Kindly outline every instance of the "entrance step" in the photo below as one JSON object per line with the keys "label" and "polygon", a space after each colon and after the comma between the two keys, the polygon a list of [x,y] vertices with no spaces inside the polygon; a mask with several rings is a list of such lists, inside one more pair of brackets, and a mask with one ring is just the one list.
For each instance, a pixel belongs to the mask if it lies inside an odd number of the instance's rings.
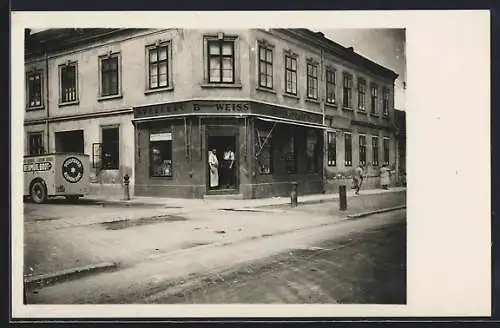
{"label": "entrance step", "polygon": [[219,194],[212,194],[204,195],[204,199],[243,199],[243,194],[239,193],[237,194],[231,193],[233,194],[227,193],[221,193]]}

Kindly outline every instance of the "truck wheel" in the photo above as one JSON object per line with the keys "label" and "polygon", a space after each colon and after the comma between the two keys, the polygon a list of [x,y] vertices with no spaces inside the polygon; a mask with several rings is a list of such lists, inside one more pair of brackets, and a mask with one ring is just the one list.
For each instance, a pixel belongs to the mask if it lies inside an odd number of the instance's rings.
{"label": "truck wheel", "polygon": [[66,200],[74,202],[74,201],[78,201],[79,197],[80,196],[72,195],[68,195],[70,196],[65,196]]}
{"label": "truck wheel", "polygon": [[41,181],[37,181],[32,184],[30,193],[33,201],[38,204],[45,202],[47,199],[47,190],[45,184]]}

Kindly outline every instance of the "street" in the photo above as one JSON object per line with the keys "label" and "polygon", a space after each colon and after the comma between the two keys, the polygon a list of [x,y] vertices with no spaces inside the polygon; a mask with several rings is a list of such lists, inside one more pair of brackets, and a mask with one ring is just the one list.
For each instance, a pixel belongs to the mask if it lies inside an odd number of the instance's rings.
{"label": "street", "polygon": [[[105,267],[107,263],[113,263],[112,268],[101,270],[90,270],[88,274],[68,276],[63,279],[43,280],[28,285],[27,304],[211,303],[405,303],[405,210],[399,210],[358,219],[343,220],[347,214],[405,204],[405,192],[395,192],[378,195],[352,197],[348,212],[338,213],[336,202],[307,205],[291,208],[287,206],[274,206],[263,208],[226,208],[227,204],[222,208],[159,206],[131,207],[105,207],[89,205],[50,204],[42,206],[25,203],[25,274],[28,278],[80,268],[84,266]],[[73,211],[75,215],[68,215],[67,211]]]}

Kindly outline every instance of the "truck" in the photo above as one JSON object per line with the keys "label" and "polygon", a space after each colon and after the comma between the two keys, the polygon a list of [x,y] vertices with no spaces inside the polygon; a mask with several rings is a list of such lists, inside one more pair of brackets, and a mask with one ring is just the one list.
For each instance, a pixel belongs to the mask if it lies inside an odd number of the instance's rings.
{"label": "truck", "polygon": [[45,203],[49,197],[65,196],[69,201],[75,201],[89,193],[89,155],[77,153],[53,153],[33,156],[24,156],[24,163],[23,167],[24,177],[24,197],[29,198],[36,203]]}

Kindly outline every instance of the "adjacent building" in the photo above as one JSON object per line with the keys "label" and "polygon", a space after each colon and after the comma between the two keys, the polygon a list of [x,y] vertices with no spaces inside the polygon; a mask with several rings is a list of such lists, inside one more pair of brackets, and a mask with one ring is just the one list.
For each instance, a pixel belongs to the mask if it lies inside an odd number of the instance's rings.
{"label": "adjacent building", "polygon": [[397,74],[326,38],[322,34],[303,29],[196,30],[192,29],[52,29],[31,35],[27,31],[25,58],[26,79],[25,150],[27,154],[74,151],[90,154],[92,162],[92,190],[97,193],[120,193],[123,175],[128,174],[135,195],[199,198],[220,194],[248,198],[287,195],[293,181],[299,182],[299,194],[336,191],[339,184],[350,183],[350,176],[359,162],[366,166],[368,187],[377,187],[378,168],[383,164],[397,167],[394,98],[394,84]]}

